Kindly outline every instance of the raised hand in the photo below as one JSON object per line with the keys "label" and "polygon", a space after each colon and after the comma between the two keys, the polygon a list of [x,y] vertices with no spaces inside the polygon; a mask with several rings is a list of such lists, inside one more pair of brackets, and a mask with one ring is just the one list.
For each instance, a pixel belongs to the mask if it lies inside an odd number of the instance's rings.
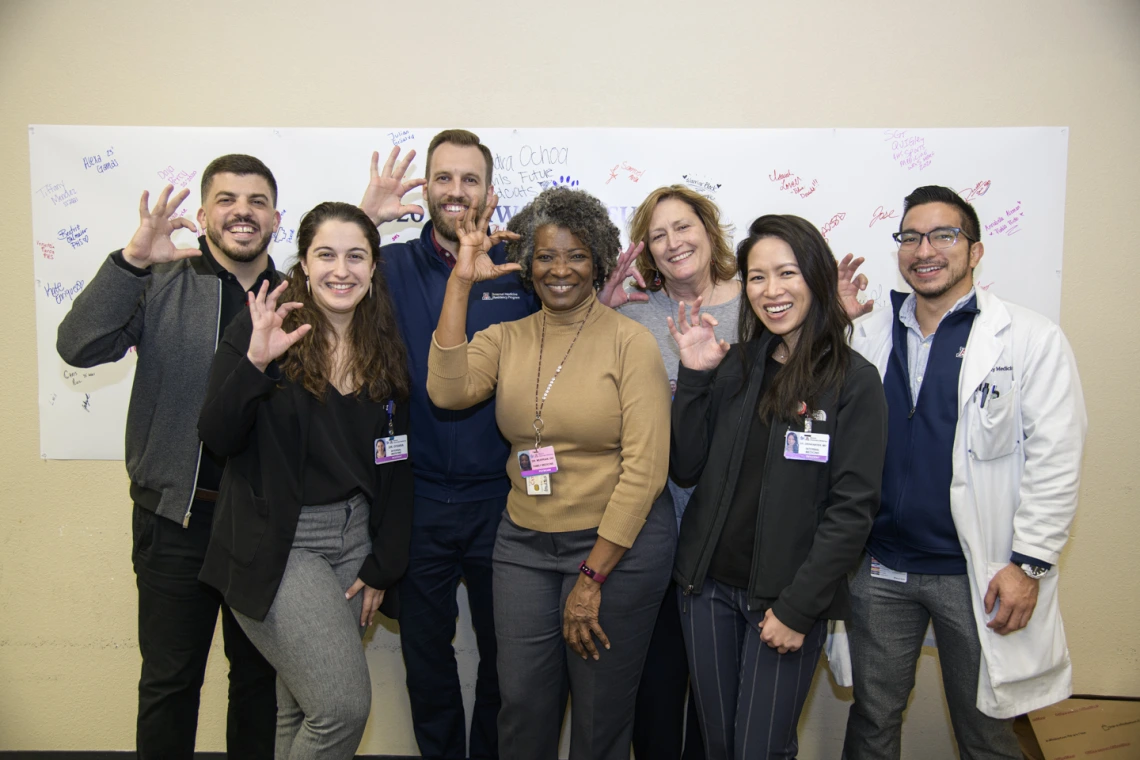
{"label": "raised hand", "polygon": [[643,291],[646,287],[646,283],[636,266],[636,260],[644,248],[644,242],[639,242],[635,244],[631,242],[630,246],[619,257],[615,266],[598,295],[599,302],[616,309],[630,302],[647,302],[649,298],[648,294],[641,291],[626,292],[623,286],[626,279],[632,276]]}
{"label": "raised hand", "polygon": [[401,149],[397,145],[391,151],[382,171],[378,170],[379,162],[379,153],[373,151],[370,168],[370,180],[359,206],[376,225],[395,220],[409,213],[424,215],[422,206],[401,204],[403,197],[412,190],[425,184],[427,180],[422,178],[404,181],[404,177],[416,154],[415,150],[410,150],[403,160],[395,165]]}
{"label": "raised hand", "polygon": [[864,257],[855,258],[853,254],[849,253],[838,263],[838,295],[842,305],[849,318],[853,320],[872,311],[874,307],[874,299],[869,299],[864,303],[858,302],[858,294],[867,288],[868,284],[867,277],[863,274],[856,275],[857,268],[865,261]]}
{"label": "raised hand", "polygon": [[488,253],[493,246],[504,240],[519,240],[517,233],[498,229],[489,236],[486,231],[498,200],[497,195],[491,194],[482,215],[477,215],[477,210],[470,206],[457,220],[456,227],[459,249],[452,275],[469,284],[497,278],[509,273],[522,270],[518,263],[495,265]]}
{"label": "raised hand", "polygon": [[670,331],[679,348],[681,363],[688,369],[706,371],[718,367],[731,346],[726,341],[717,339],[713,328],[718,324],[717,319],[708,313],[700,314],[700,307],[702,299],[698,298],[693,304],[689,316],[685,315],[685,302],[680,302],[676,323],[672,317],[667,318]]}
{"label": "raised hand", "polygon": [[290,302],[277,306],[277,300],[286,288],[288,282],[284,280],[271,292],[267,293],[269,282],[263,282],[257,294],[249,293],[249,303],[253,328],[247,355],[249,361],[263,373],[270,363],[281,356],[311,329],[311,325],[303,324],[290,333],[286,333],[282,328],[285,317],[294,309],[300,308],[304,304],[297,302]]}
{"label": "raised hand", "polygon": [[201,255],[199,248],[177,248],[170,237],[175,230],[182,228],[197,233],[197,226],[187,218],[173,216],[179,206],[189,195],[189,189],[185,188],[171,198],[173,186],[168,184],[160,194],[153,209],[148,207],[149,191],[144,191],[141,196],[139,209],[140,225],[123,251],[124,260],[132,266],[143,269],[149,268],[152,264],[158,264]]}

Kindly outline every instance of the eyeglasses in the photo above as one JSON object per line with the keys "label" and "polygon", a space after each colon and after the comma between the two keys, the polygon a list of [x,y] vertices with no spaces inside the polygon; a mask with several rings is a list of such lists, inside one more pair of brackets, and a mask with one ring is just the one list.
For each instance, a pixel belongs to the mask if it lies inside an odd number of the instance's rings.
{"label": "eyeglasses", "polygon": [[956,244],[959,236],[965,237],[969,241],[977,242],[958,227],[940,227],[925,233],[910,231],[896,232],[891,235],[901,250],[913,250],[919,247],[924,237],[928,240],[931,247],[938,250],[948,249]]}

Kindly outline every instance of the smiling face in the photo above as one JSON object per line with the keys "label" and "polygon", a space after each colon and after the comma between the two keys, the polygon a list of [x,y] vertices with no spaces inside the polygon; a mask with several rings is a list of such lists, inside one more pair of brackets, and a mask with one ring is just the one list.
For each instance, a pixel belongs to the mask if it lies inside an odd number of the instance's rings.
{"label": "smiling face", "polygon": [[[973,284],[973,270],[981,260],[985,247],[979,242],[972,242],[961,233],[954,245],[947,249],[934,249],[925,236],[917,248],[909,251],[900,248],[898,255],[900,273],[918,297],[934,300],[944,298],[952,304],[968,293]],[[961,227],[963,223],[960,211],[950,204],[935,202],[912,207],[905,215],[900,226],[900,232],[926,233],[940,227]]]}
{"label": "smiling face", "polygon": [[303,258],[302,266],[309,281],[311,294],[316,305],[328,316],[351,314],[361,300],[367,296],[375,267],[373,253],[364,233],[356,223],[331,219],[321,224],[314,235],[312,243]]}
{"label": "smiling face", "polygon": [[679,198],[666,198],[655,207],[649,223],[648,246],[656,268],[667,284],[692,284],[702,287],[711,277],[712,244],[707,231],[694,210],[689,204]]}
{"label": "smiling face", "polygon": [[553,311],[564,311],[572,309],[584,302],[594,290],[594,262],[590,251],[570,230],[549,223],[535,230],[534,252],[531,275],[535,291],[545,307]]}
{"label": "smiling face", "polygon": [[431,220],[439,237],[452,242],[457,242],[456,226],[458,218],[470,207],[477,208],[477,218],[486,209],[488,182],[486,175],[486,159],[477,146],[461,146],[450,143],[440,143],[432,154],[426,183],[423,190]]}
{"label": "smiling face", "polygon": [[223,172],[214,175],[197,216],[199,227],[204,229],[211,252],[216,256],[223,255],[236,262],[245,263],[253,261],[266,252],[269,242],[278,227],[280,216],[274,208],[272,188],[264,177],[255,174],[243,175]]}
{"label": "smiling face", "polygon": [[766,328],[775,335],[782,336],[789,349],[793,349],[812,306],[813,298],[809,287],[803,276],[792,248],[780,238],[768,237],[759,240],[749,252],[746,285],[747,296],[754,312]]}

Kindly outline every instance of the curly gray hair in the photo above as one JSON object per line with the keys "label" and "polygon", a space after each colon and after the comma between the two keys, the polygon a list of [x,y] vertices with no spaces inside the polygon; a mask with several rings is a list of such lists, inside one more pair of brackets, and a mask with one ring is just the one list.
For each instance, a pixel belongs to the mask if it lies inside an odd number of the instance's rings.
{"label": "curly gray hair", "polygon": [[594,266],[594,287],[600,289],[615,266],[620,252],[620,234],[601,201],[583,190],[574,190],[564,186],[557,186],[543,191],[509,221],[507,229],[518,234],[521,239],[508,242],[507,259],[521,265],[520,277],[528,290],[533,290],[532,267],[536,230],[550,224],[567,229],[591,252]]}

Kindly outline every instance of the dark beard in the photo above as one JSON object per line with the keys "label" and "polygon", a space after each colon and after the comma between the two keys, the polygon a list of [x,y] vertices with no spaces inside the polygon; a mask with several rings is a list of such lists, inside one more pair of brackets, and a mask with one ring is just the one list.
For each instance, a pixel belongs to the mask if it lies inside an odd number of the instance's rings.
{"label": "dark beard", "polygon": [[266,252],[273,233],[272,231],[265,233],[255,248],[251,249],[233,249],[224,243],[222,236],[217,235],[213,229],[207,227],[206,234],[211,243],[219,250],[232,260],[239,263],[250,263]]}
{"label": "dark beard", "polygon": [[[429,197],[428,204],[429,216],[433,224],[436,235],[440,238],[453,243],[458,243],[458,234],[450,218],[443,212],[442,207],[447,200],[437,202]],[[477,214],[480,218],[486,209],[486,200],[484,199],[477,208]]]}

